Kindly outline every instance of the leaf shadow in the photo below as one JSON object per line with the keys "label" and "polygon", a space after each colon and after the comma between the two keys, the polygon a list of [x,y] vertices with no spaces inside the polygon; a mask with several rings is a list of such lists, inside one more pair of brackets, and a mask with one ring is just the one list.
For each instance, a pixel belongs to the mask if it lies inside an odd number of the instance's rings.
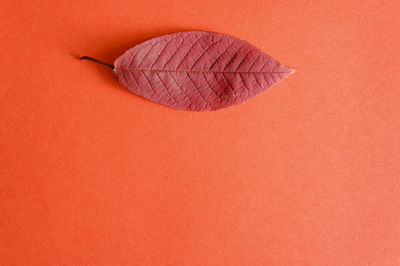
{"label": "leaf shadow", "polygon": [[[71,55],[78,59],[82,56],[89,56],[97,59],[106,63],[113,64],[115,59],[122,55],[126,51],[131,48],[145,41],[162,35],[185,31],[194,30],[187,28],[167,28],[163,29],[162,29],[136,31],[121,38],[120,34],[116,35],[117,34],[112,34],[104,37],[104,43],[96,42],[89,46],[90,48],[81,52],[83,54],[71,53]],[[97,69],[104,82],[111,84],[117,88],[126,91],[127,93],[131,93],[129,91],[120,85],[118,83],[114,77],[111,69],[101,65],[97,64],[93,64],[93,67]]]}

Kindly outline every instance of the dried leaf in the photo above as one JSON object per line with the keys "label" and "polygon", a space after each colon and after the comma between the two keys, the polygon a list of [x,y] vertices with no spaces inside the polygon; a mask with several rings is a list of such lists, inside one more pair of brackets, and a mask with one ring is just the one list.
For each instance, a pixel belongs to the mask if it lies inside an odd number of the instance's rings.
{"label": "dried leaf", "polygon": [[149,40],[130,49],[115,61],[113,71],[118,82],[131,91],[150,100],[176,109],[198,111],[211,111],[241,103],[262,92],[293,73],[294,69],[284,66],[249,43],[227,35],[210,32],[194,31],[188,31],[162,36]]}

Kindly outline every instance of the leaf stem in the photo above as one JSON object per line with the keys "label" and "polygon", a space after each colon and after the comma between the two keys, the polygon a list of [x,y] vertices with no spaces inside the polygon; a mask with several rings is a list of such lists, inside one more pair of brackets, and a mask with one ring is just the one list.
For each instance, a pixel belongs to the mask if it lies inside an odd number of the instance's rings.
{"label": "leaf stem", "polygon": [[113,69],[115,68],[114,65],[113,65],[99,61],[99,60],[86,56],[84,56],[80,58],[80,60],[84,60],[84,59],[88,60],[104,65],[109,67]]}

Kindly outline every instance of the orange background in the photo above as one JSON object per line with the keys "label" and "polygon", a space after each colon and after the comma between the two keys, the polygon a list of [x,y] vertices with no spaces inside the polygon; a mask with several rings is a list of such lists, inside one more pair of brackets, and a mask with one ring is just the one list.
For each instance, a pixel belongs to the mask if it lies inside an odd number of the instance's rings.
{"label": "orange background", "polygon": [[[3,1],[0,5],[0,81],[0,261],[2,265],[182,265],[400,265],[400,110],[399,5],[397,1],[227,1],[160,1],[50,1]],[[127,91],[115,81],[109,68],[90,62],[77,60],[77,56],[87,55],[110,63],[127,49],[152,37],[185,30],[208,30],[229,34],[248,41],[284,64],[296,68],[297,72],[271,89],[241,105],[215,112],[197,113],[173,110],[145,100]]]}

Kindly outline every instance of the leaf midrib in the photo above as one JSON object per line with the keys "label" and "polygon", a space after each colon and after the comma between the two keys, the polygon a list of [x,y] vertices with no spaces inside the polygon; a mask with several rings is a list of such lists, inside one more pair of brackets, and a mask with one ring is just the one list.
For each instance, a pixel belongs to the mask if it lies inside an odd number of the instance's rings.
{"label": "leaf midrib", "polygon": [[171,69],[157,69],[137,68],[116,68],[116,70],[134,71],[161,72],[184,72],[205,73],[227,73],[248,74],[262,74],[281,73],[293,73],[290,71],[223,71],[203,70],[199,70]]}

